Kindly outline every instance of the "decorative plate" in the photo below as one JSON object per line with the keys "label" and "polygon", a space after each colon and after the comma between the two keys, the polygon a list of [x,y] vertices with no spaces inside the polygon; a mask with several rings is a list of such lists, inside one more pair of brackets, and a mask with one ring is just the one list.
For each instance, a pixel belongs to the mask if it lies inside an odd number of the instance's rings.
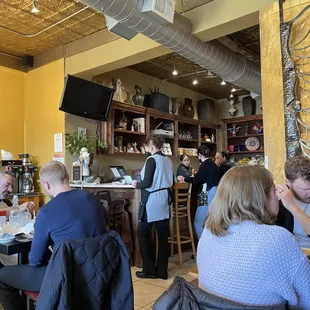
{"label": "decorative plate", "polygon": [[260,146],[260,140],[256,137],[252,137],[248,138],[245,142],[245,146],[247,150],[252,151],[256,151]]}

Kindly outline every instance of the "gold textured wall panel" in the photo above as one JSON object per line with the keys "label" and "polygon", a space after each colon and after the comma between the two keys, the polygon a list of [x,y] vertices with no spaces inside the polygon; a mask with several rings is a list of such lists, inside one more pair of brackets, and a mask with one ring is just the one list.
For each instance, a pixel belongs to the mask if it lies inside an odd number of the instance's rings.
{"label": "gold textured wall panel", "polygon": [[[278,4],[274,3],[273,5],[260,12],[261,48],[262,84],[262,94],[264,125],[264,134],[265,154],[268,158],[268,167],[274,175],[276,182],[283,182],[285,179],[283,166],[286,160],[285,133],[283,94],[282,65],[281,60],[280,32],[279,27],[280,20]],[[306,5],[310,4],[310,0],[287,0],[284,4],[284,17],[285,21],[289,20],[295,17]],[[309,29],[309,11],[302,20],[300,24],[293,28],[292,37],[296,43]],[[302,107],[306,108],[310,107],[310,103],[309,96],[305,95],[308,92],[302,92]],[[310,116],[303,116],[303,118],[310,125]],[[305,88],[309,88],[309,84],[303,82],[300,86]],[[302,133],[302,137],[306,137],[310,137],[307,133]],[[309,39],[304,44],[309,46]],[[309,48],[306,54],[310,55]],[[304,67],[304,70],[308,68]]]}

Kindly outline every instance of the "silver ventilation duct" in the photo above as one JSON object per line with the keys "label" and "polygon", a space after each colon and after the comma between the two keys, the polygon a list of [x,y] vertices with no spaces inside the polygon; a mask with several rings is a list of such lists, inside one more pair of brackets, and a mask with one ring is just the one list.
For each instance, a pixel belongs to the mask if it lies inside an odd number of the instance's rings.
{"label": "silver ventilation duct", "polygon": [[257,94],[261,94],[261,76],[260,69],[252,62],[243,56],[233,52],[222,44],[216,41],[205,43],[190,33],[189,24],[190,22],[185,18],[179,15],[175,14],[175,19],[173,24],[161,24],[143,15],[142,11],[145,0],[101,0],[96,4],[97,0],[79,0],[83,3],[90,6],[109,17],[117,21],[122,27],[124,26],[130,29],[131,34],[135,32],[141,33],[168,48],[199,65],[213,72],[226,81]]}

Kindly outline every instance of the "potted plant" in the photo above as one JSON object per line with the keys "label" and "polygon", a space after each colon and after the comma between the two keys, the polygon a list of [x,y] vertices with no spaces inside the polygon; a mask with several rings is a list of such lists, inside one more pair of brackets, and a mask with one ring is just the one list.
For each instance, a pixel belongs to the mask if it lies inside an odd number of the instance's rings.
{"label": "potted plant", "polygon": [[98,135],[90,136],[78,134],[77,132],[71,132],[65,134],[65,145],[67,150],[70,154],[74,156],[78,156],[80,154],[80,150],[84,147],[88,149],[89,153],[93,154],[95,156],[96,152],[100,154],[104,153],[107,148],[104,142],[100,139]]}

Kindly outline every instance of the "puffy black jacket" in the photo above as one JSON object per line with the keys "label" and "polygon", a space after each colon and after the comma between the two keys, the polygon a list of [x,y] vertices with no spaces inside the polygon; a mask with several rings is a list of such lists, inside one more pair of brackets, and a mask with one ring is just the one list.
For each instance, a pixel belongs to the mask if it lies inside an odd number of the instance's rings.
{"label": "puffy black jacket", "polygon": [[134,310],[133,297],[133,291],[129,260],[127,249],[117,233],[111,230],[110,232],[98,237],[85,239],[66,241],[61,243],[54,252],[47,268],[40,292],[39,299],[37,303],[36,310],[119,310]]}
{"label": "puffy black jacket", "polygon": [[243,305],[209,294],[198,287],[188,282],[180,277],[176,277],[174,281],[170,287],[157,300],[152,307],[155,310],[213,310],[217,309],[226,310],[282,310],[287,309],[283,306],[259,306],[261,307]]}

